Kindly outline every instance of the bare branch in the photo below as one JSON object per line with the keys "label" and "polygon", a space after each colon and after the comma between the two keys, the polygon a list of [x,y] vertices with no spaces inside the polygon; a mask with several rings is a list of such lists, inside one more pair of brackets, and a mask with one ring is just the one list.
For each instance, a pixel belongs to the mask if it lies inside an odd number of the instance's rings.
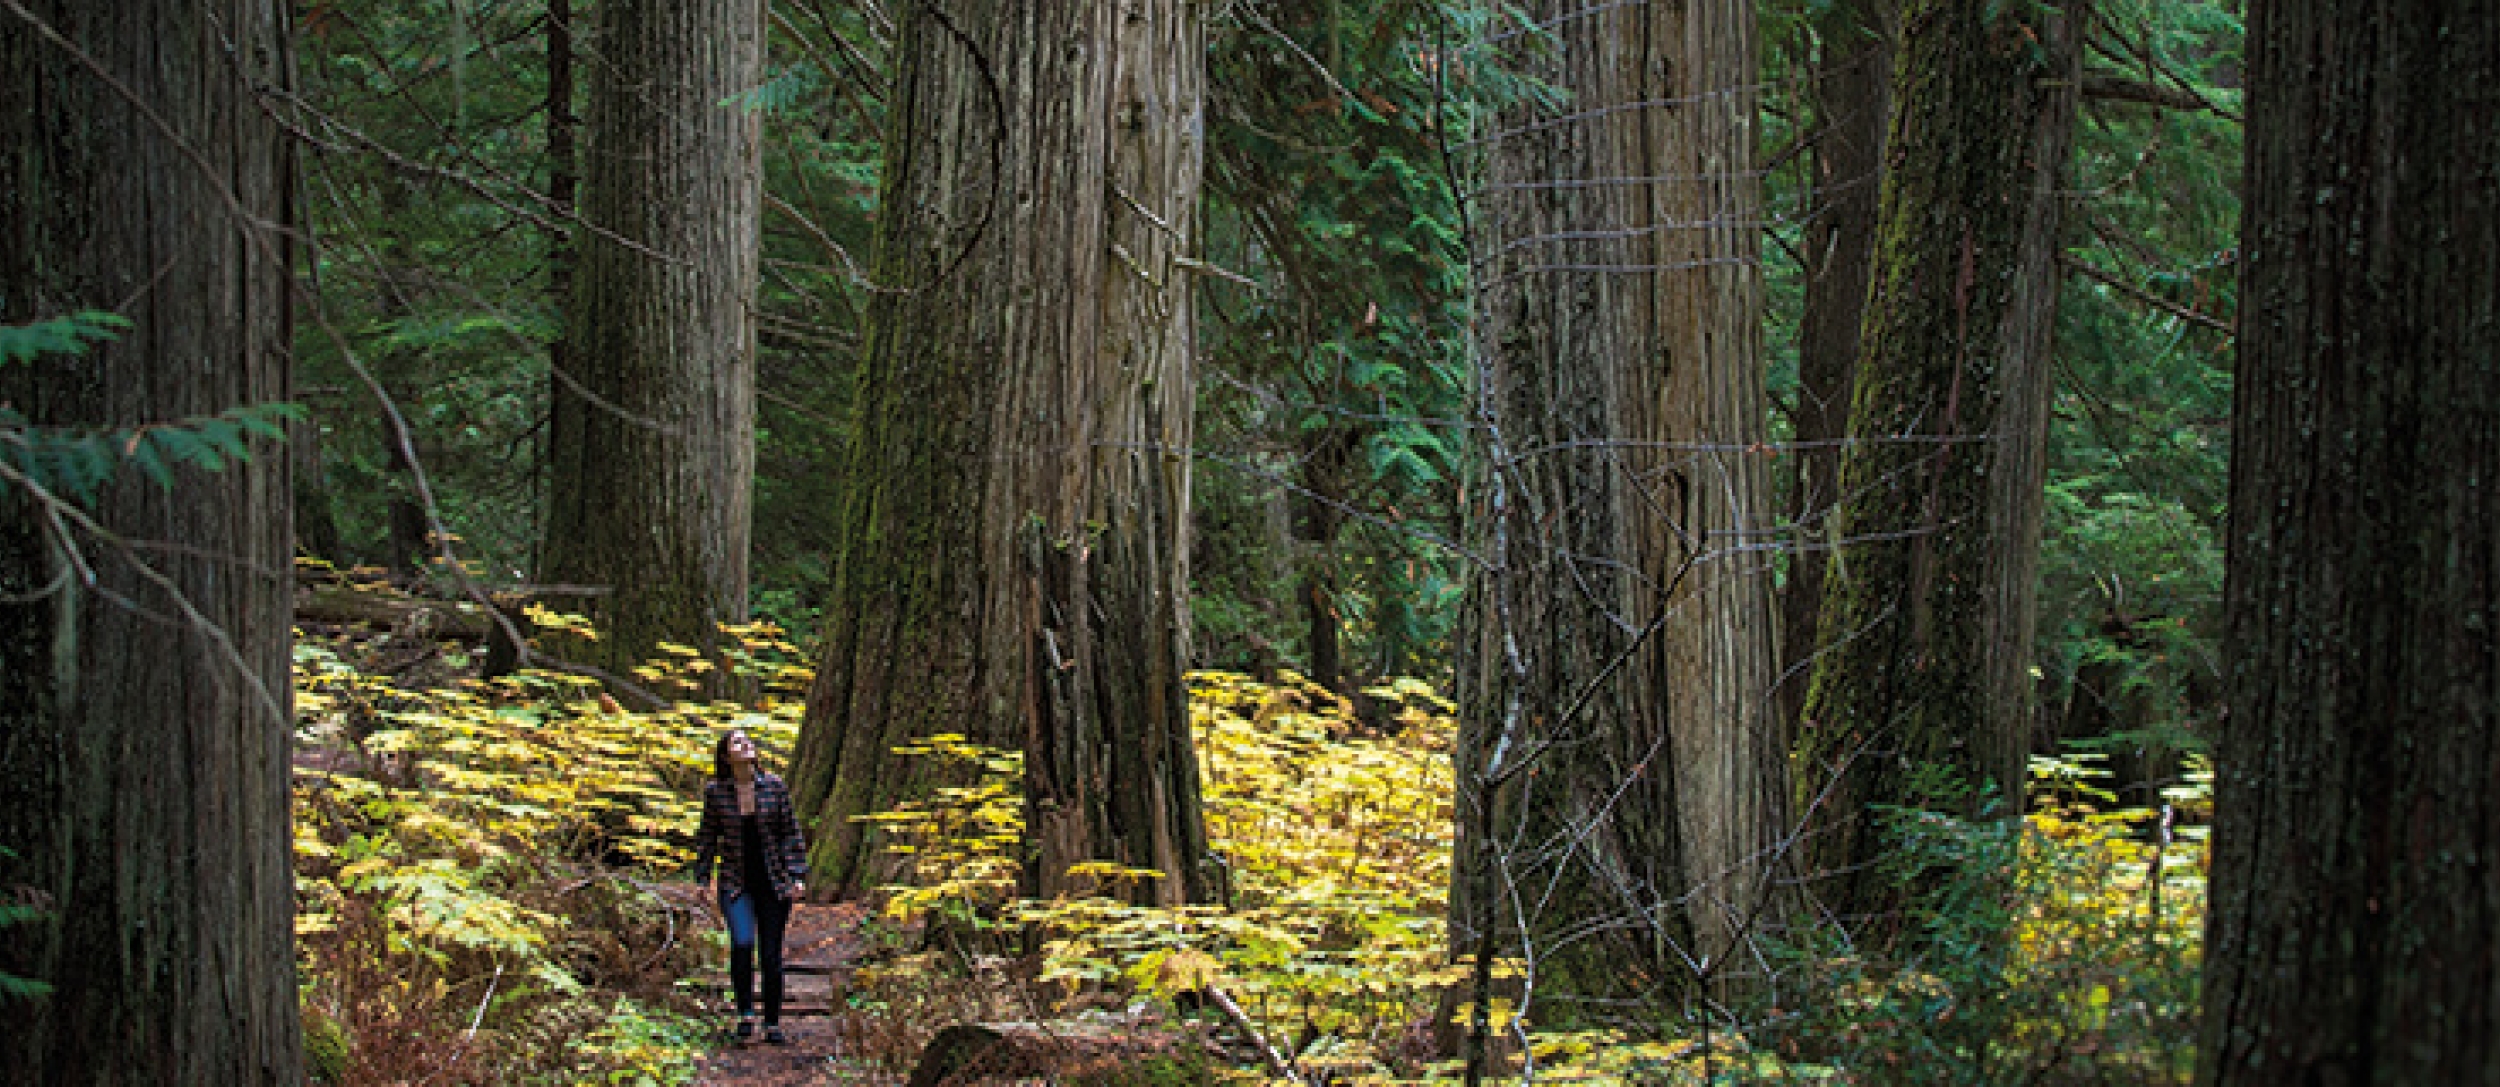
{"label": "bare branch", "polygon": [[2082,260],[2062,256],[2057,259],[2060,266],[2076,274],[2108,287],[2136,302],[2182,320],[2232,336],[2236,336],[2236,325],[2148,292]]}
{"label": "bare branch", "polygon": [[2153,106],[2166,109],[2227,115],[2219,106],[2199,94],[2173,86],[2165,86],[2103,73],[2090,73],[2084,77],[2080,89],[2085,97],[2094,100],[2127,102]]}

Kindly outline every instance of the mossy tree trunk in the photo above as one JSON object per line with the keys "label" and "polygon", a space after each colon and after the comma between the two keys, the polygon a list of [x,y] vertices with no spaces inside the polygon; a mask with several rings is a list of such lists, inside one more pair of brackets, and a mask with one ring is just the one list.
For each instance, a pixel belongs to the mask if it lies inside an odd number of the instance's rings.
{"label": "mossy tree trunk", "polygon": [[[167,488],[128,468],[86,504],[101,532],[52,506],[21,479],[0,480],[0,848],[0,902],[37,907],[38,917],[0,929],[0,971],[51,985],[45,997],[0,997],[0,1070],[14,1083],[291,1084],[302,1080],[292,925],[289,816],[291,517],[290,456],[273,443],[255,442],[250,459],[208,473],[185,465]],[[0,317],[12,324],[89,309],[118,311],[134,324],[116,343],[27,365],[0,365],[0,399],[41,427],[140,426],[289,398],[292,147],[250,90],[293,83],[286,6],[271,0],[22,1],[0,12],[0,144],[10,149],[9,183],[0,192]]]}
{"label": "mossy tree trunk", "polygon": [[2230,712],[2221,731],[2199,1082],[2213,1084],[2494,1084],[2500,1082],[2500,665],[2500,183],[2500,15],[2488,6],[2390,0],[2255,6],[2249,28],[2242,336],[2235,405],[2224,641]]}
{"label": "mossy tree trunk", "polygon": [[950,0],[909,4],[898,13],[898,65],[878,231],[878,281],[857,383],[860,400],[845,478],[824,655],[796,753],[793,786],[815,829],[814,859],[826,887],[852,892],[884,878],[877,839],[852,820],[926,793],[929,774],[892,750],[919,737],[949,732],[1026,754],[1029,891],[1060,892],[1070,864],[1099,858],[1164,872],[1139,892],[1158,902],[1205,901],[1210,883],[1183,671],[1191,397],[1192,294],[1181,261],[1195,244],[1200,157],[1203,7],[1188,0],[1078,0],[1051,4]]}
{"label": "mossy tree trunk", "polygon": [[758,283],[761,192],[760,117],[731,99],[757,86],[763,69],[763,0],[611,0],[598,5],[581,187],[583,224],[572,271],[570,320],[553,380],[549,448],[550,498],[539,580],[594,590],[587,611],[600,624],[601,640],[565,654],[618,674],[650,656],[662,640],[710,650],[717,625],[746,620],[751,519],[755,337],[752,307]]}
{"label": "mossy tree trunk", "polygon": [[[1510,59],[1571,96],[1559,106],[1521,107],[1498,118],[1476,242],[1486,280],[1479,317],[1480,413],[1492,442],[1486,477],[1471,484],[1471,538],[1490,565],[1471,588],[1471,637],[1461,649],[1460,833],[1453,897],[1462,954],[1492,942],[1537,958],[1540,999],[1661,998],[1694,981],[1696,965],[1720,962],[1766,892],[1762,872],[1783,817],[1785,779],[1768,700],[1774,673],[1769,544],[1771,494],[1761,451],[1759,192],[1753,170],[1755,46],[1750,6],[1716,0],[1685,5],[1532,5],[1527,16],[1556,29],[1528,34]],[[1541,903],[1522,919],[1511,903]]]}
{"label": "mossy tree trunk", "polygon": [[1990,796],[1999,815],[2019,811],[2029,719],[2036,574],[2063,168],[2071,150],[2079,61],[2074,41],[2081,3],[1998,4],[1977,0],[1916,0],[1904,6],[1878,241],[1835,519],[1811,690],[1798,727],[1803,793],[1816,806],[1813,860],[1841,913],[1886,909],[1891,900],[1870,867],[1886,847],[1875,830],[1877,805],[1933,806],[1975,815]]}
{"label": "mossy tree trunk", "polygon": [[1777,697],[1783,727],[1793,736],[1810,684],[1828,552],[1833,542],[1831,512],[1841,498],[1839,475],[1875,246],[1895,47],[1894,0],[1843,0],[1824,9],[1812,24],[1817,50],[1807,91],[1814,118],[1810,156],[1812,199],[1802,252],[1805,277],[1798,343],[1799,384],[1790,420],[1795,449],[1789,514],[1797,530],[1780,596],[1783,671]]}

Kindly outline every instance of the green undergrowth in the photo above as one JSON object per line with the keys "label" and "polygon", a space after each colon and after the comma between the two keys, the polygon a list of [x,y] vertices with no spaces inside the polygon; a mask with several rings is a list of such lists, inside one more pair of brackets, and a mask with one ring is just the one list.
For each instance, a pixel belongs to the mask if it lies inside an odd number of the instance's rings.
{"label": "green undergrowth", "polygon": [[1042,901],[1015,898],[1021,828],[1018,756],[940,736],[904,751],[943,763],[971,783],[871,819],[886,825],[895,852],[912,862],[910,879],[887,890],[886,914],[897,922],[935,922],[948,931],[1011,933],[1038,946],[1031,972],[1054,1010],[1146,1000],[1162,1006],[1205,1008],[1216,990],[1235,1001],[1267,1039],[1310,1062],[1344,1071],[1418,1062],[1426,1054],[1418,1036],[1441,989],[1457,976],[1442,960],[1451,829],[1449,742],[1455,731],[1448,703],[1420,682],[1403,681],[1366,692],[1385,708],[1374,725],[1359,722],[1347,700],[1292,676],[1268,686],[1232,673],[1200,672],[1190,679],[1210,843],[1224,865],[1230,905],[1140,907],[1115,894],[1143,872],[1100,863],[1081,868],[1102,894]]}
{"label": "green undergrowth", "polygon": [[2167,810],[2120,807],[2098,753],[2032,760],[2031,812],[2020,822],[1970,821],[1912,809],[1884,813],[1891,875],[1920,885],[1904,930],[1883,946],[1858,945],[1828,926],[1767,949],[1782,980],[1776,993],[1743,1010],[1754,1039],[1775,1052],[1869,1085],[2186,1083],[2193,1073],[2205,900],[2206,821],[2211,813],[2211,770],[2200,759],[2164,794]]}

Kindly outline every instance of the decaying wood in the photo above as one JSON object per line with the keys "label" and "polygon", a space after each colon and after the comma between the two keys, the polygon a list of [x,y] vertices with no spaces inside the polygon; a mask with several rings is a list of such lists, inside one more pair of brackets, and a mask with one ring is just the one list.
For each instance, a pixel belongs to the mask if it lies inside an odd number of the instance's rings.
{"label": "decaying wood", "polygon": [[960,1023],[943,1029],[929,1042],[909,1082],[909,1087],[955,1087],[1004,1078],[1044,1078],[1056,1083],[1078,1076],[1100,1076],[1143,1060],[1176,1055],[1182,1040],[1175,1035],[1120,1029],[1098,1024],[1063,1022]]}
{"label": "decaying wood", "polygon": [[293,611],[297,622],[358,625],[393,631],[406,631],[430,638],[473,642],[486,640],[494,624],[483,608],[473,602],[437,600],[348,585],[320,585],[298,589]]}

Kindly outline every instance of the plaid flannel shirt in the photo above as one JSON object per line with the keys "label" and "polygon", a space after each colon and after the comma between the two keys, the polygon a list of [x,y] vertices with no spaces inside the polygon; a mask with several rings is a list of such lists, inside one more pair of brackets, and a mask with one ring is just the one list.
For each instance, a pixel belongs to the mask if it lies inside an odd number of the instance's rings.
{"label": "plaid flannel shirt", "polygon": [[[805,842],[798,825],[788,787],[778,775],[760,770],[754,776],[755,810],[765,851],[765,864],[776,896],[789,901],[807,873]],[[716,865],[723,890],[731,896],[745,892],[744,844],[734,783],[710,778],[704,785],[704,806],[697,834],[694,874],[699,883],[711,879]]]}

